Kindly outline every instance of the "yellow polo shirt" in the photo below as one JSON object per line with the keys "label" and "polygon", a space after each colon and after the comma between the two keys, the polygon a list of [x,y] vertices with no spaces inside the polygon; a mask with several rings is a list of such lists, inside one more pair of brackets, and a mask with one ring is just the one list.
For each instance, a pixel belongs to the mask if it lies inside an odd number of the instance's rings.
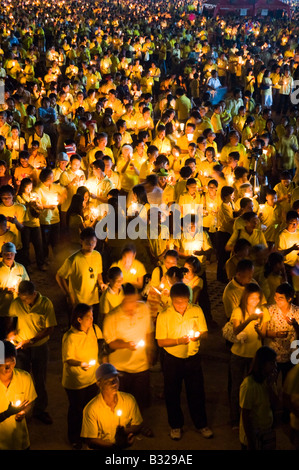
{"label": "yellow polo shirt", "polygon": [[119,306],[122,301],[124,297],[123,291],[124,290],[120,289],[119,293],[114,293],[110,287],[109,287],[101,294],[99,305],[100,303],[100,313],[103,314],[107,314],[112,310],[118,306]]}
{"label": "yellow polo shirt", "polygon": [[[28,274],[24,266],[16,262],[15,261],[13,265],[10,269],[2,260],[0,263],[0,316],[7,316],[10,305],[13,299],[17,297],[17,292],[18,286],[22,280],[29,280]],[[15,288],[15,292],[5,292],[1,289],[6,289],[9,288]]]}
{"label": "yellow polo shirt", "polygon": [[[62,343],[62,359],[63,365],[62,386],[67,389],[81,389],[90,386],[96,382],[95,371],[99,367],[98,354],[98,342],[97,340],[103,337],[100,329],[96,324],[87,331],[87,333],[81,331],[72,326],[63,336]],[[95,360],[95,364],[91,366],[86,370],[83,370],[81,366],[71,366],[66,362],[71,359],[88,363]]]}
{"label": "yellow polo shirt", "polygon": [[[142,340],[146,342],[146,336],[154,332],[149,309],[146,303],[139,301],[136,310],[133,315],[128,315],[123,312],[121,305],[105,316],[103,328],[103,334],[105,339],[108,344],[118,339],[128,342],[138,342]],[[149,366],[145,345],[137,347],[137,349],[133,351],[129,349],[118,349],[112,352],[109,356],[109,361],[114,365],[117,370],[130,373],[136,373],[148,370]]]}
{"label": "yellow polo shirt", "polygon": [[[280,250],[285,250],[291,247],[295,244],[298,244],[299,238],[299,230],[298,230],[294,232],[290,232],[286,229],[279,234],[278,241],[277,249]],[[297,262],[298,264],[299,258],[299,252],[296,250],[294,250],[288,254],[284,256],[284,262],[291,266],[295,266]]]}
{"label": "yellow polo shirt", "polygon": [[[67,258],[57,273],[59,276],[68,281],[69,288],[71,297],[72,297],[75,303],[84,303],[91,305],[99,303],[98,282],[98,275],[102,273],[102,256],[98,251],[94,250],[89,255],[84,255],[80,249],[68,258]],[[94,271],[90,271],[91,268]]]}
{"label": "yellow polo shirt", "polygon": [[[17,203],[15,203],[10,206],[6,206],[2,204],[0,204],[0,214],[2,214],[6,216],[7,217],[16,217],[19,223],[23,224],[25,216],[26,210],[25,206],[21,204]],[[15,234],[16,238],[16,249],[18,250],[22,248],[21,232],[18,229],[15,224],[8,221],[7,224],[8,229]]]}
{"label": "yellow polo shirt", "polygon": [[[242,331],[247,334],[247,338],[246,342],[242,343],[234,343],[231,349],[232,353],[238,356],[252,358],[254,357],[257,350],[262,346],[262,342],[260,338],[255,330],[255,325],[257,321],[251,321]],[[233,309],[230,321],[238,320],[242,323],[244,321],[248,318],[247,312],[243,321],[242,311],[240,307]],[[262,325],[270,321],[270,316],[268,310],[264,307],[260,307],[263,313],[261,321]]]}
{"label": "yellow polo shirt", "polygon": [[[176,339],[187,335],[191,330],[203,333],[207,331],[207,327],[205,318],[202,309],[197,305],[189,303],[184,314],[182,315],[175,310],[173,306],[168,307],[168,308],[160,313],[157,318],[156,331],[156,340],[171,339]],[[176,357],[185,359],[198,353],[200,345],[200,336],[199,339],[195,341],[191,341],[187,344],[181,344],[174,346],[164,348],[168,353]]]}
{"label": "yellow polo shirt", "polygon": [[134,259],[132,264],[130,268],[130,270],[126,270],[121,259],[111,265],[111,267],[115,267],[116,266],[120,268],[123,274],[123,284],[128,283],[136,283],[137,279],[142,277],[147,273],[143,263],[136,259]]}
{"label": "yellow polo shirt", "polygon": [[[86,405],[83,411],[83,417],[81,433],[81,437],[86,438],[97,438],[110,441],[111,443],[115,443],[115,435],[117,426],[120,425],[125,427],[130,426],[137,426],[141,424],[143,420],[139,408],[135,399],[132,395],[122,392],[117,392],[118,401],[114,411],[106,404],[101,393],[100,393]],[[120,417],[116,414],[119,409],[122,413]]]}
{"label": "yellow polo shirt", "polygon": [[[12,380],[7,388],[0,379],[0,413],[6,411],[10,403],[15,403],[18,399],[22,402],[26,400],[30,403],[34,401],[37,396],[31,375],[28,372],[14,368]],[[0,423],[0,450],[26,450],[30,445],[29,435],[25,418],[21,421],[16,421],[14,414],[4,421]]]}
{"label": "yellow polo shirt", "polygon": [[[43,330],[57,325],[54,308],[52,302],[46,297],[39,293],[33,306],[24,304],[18,296],[11,304],[9,310],[9,316],[18,317],[17,328],[16,342],[26,340],[30,340]],[[32,347],[40,346],[49,340],[49,336],[46,336],[32,345]]]}
{"label": "yellow polo shirt", "polygon": [[[56,183],[52,184],[49,189],[46,185],[42,183],[37,187],[36,192],[38,195],[42,205],[51,205],[55,197],[60,197],[66,191],[63,187]],[[59,212],[58,205],[53,209],[43,209],[40,213],[40,221],[41,225],[50,225],[55,224],[60,222],[60,217]]]}

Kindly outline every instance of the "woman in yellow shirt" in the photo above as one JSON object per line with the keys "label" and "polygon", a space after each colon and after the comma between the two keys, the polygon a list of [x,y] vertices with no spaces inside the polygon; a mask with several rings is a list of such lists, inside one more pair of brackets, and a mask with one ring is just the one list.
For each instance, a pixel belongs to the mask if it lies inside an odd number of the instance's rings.
{"label": "woman in yellow shirt", "polygon": [[268,311],[262,304],[262,289],[255,283],[248,283],[245,288],[240,302],[240,306],[234,309],[231,316],[231,321],[233,325],[233,330],[236,337],[236,342],[232,345],[231,349],[230,366],[229,366],[231,382],[230,401],[231,422],[233,427],[239,425],[240,414],[239,411],[239,394],[240,386],[248,371],[256,352],[262,345],[262,340],[265,336],[268,323],[270,319]]}
{"label": "woman in yellow shirt", "polygon": [[80,449],[82,446],[80,435],[82,422],[83,410],[86,404],[97,395],[98,391],[96,380],[95,372],[99,366],[99,351],[98,340],[103,338],[101,330],[98,326],[93,324],[93,314],[92,309],[89,305],[80,303],[74,309],[71,321],[71,327],[64,335],[62,341],[62,359],[63,365],[62,384],[67,394],[69,402],[68,415],[68,438],[74,449]]}

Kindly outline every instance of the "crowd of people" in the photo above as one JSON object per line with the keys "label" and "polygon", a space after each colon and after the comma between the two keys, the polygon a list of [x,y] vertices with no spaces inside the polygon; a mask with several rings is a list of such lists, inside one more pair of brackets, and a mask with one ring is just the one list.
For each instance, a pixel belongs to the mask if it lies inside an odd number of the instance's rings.
{"label": "crowd of people", "polygon": [[244,17],[215,17],[198,11],[196,3],[180,0],[170,2],[133,0],[129,2],[72,1],[47,2],[6,0],[0,5],[0,113],[0,310],[5,360],[0,366],[0,449],[28,449],[30,445],[25,416],[31,414],[46,424],[51,424],[46,383],[49,343],[58,321],[52,301],[45,292],[39,292],[30,277],[33,271],[47,272],[63,248],[66,254],[54,280],[66,299],[60,311],[68,314],[68,327],[62,338],[62,384],[69,402],[67,417],[68,438],[73,449],[125,448],[131,445],[137,432],[151,438],[155,432],[143,422],[142,411],[151,406],[150,368],[161,365],[165,400],[171,440],[181,440],[184,423],[180,394],[184,383],[192,423],[203,438],[214,437],[207,418],[200,342],[219,327],[213,318],[206,269],[215,262],[215,278],[223,288],[224,334],[229,351],[228,392],[232,428],[238,431],[242,449],[275,448],[274,411],[283,390],[283,418],[290,421],[293,445],[299,450],[298,397],[298,369],[291,357],[299,331],[299,106],[296,100],[296,81],[299,76],[299,28],[295,18],[277,15],[256,19]]}

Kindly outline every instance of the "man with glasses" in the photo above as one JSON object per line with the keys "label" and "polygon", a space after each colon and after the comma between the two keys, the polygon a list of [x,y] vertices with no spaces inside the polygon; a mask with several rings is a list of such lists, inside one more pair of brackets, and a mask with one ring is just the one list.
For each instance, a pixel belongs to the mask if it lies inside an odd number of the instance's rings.
{"label": "man with glasses", "polygon": [[0,433],[1,437],[0,444],[0,450],[22,450],[29,449],[30,444],[28,431],[26,421],[26,417],[30,412],[37,396],[33,382],[29,373],[16,368],[16,349],[10,341],[3,341],[4,349],[4,359],[3,364],[0,360]]}
{"label": "man with glasses", "polygon": [[85,439],[89,448],[95,449],[122,448],[128,447],[133,444],[135,434],[139,432],[142,426],[142,417],[136,401],[132,395],[123,392],[119,392],[119,374],[116,368],[110,363],[104,363],[96,370],[96,378],[100,393],[86,405],[83,411],[83,420],[81,433],[81,437]]}
{"label": "man with glasses", "polygon": [[79,303],[84,303],[93,307],[94,322],[97,323],[99,308],[99,289],[104,290],[106,286],[103,281],[102,274],[102,255],[95,249],[97,244],[97,238],[93,228],[89,227],[82,230],[80,235],[81,245],[81,249],[67,258],[56,274],[56,279],[59,286],[65,295],[69,306],[73,307]]}

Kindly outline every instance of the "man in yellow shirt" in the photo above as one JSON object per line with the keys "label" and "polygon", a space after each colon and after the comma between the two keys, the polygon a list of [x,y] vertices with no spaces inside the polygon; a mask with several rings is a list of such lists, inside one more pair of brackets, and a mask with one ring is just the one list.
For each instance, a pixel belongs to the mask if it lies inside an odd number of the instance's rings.
{"label": "man in yellow shirt", "polygon": [[119,374],[115,367],[109,363],[105,363],[100,365],[96,372],[97,383],[100,393],[86,405],[83,411],[83,419],[81,433],[81,437],[86,440],[87,444],[90,449],[120,449],[131,446],[134,439],[134,435],[140,431],[143,422],[142,417],[135,398],[131,395],[123,392],[119,392]]}
{"label": "man in yellow shirt", "polygon": [[284,261],[288,278],[288,281],[292,286],[293,282],[293,278],[292,271],[294,267],[298,264],[299,260],[299,233],[298,229],[299,221],[299,217],[297,211],[292,210],[287,213],[286,218],[286,228],[279,234],[277,242],[277,248],[284,256]]}
{"label": "man in yellow shirt", "polygon": [[29,435],[26,421],[26,417],[31,410],[37,396],[31,375],[28,372],[15,368],[17,355],[15,347],[10,341],[3,341],[5,362],[0,364],[0,433],[1,437],[0,446],[0,450],[24,450],[29,449],[30,445]]}
{"label": "man in yellow shirt", "polygon": [[207,332],[207,327],[202,310],[199,306],[189,303],[190,293],[189,287],[183,283],[176,283],[171,287],[170,294],[172,305],[158,315],[156,329],[156,337],[159,347],[163,348],[163,361],[164,389],[168,420],[171,429],[170,437],[175,440],[181,439],[184,419],[180,404],[182,382],[185,381],[189,409],[192,420],[198,432],[205,438],[211,438],[214,434],[207,426],[207,421],[205,405],[204,383],[199,352],[200,346],[200,340]]}
{"label": "man in yellow shirt", "polygon": [[131,393],[135,398],[141,411],[150,405],[150,373],[149,369],[152,364],[154,343],[153,326],[148,305],[140,300],[137,290],[132,284],[128,283],[123,285],[123,291],[124,297],[120,305],[111,311],[104,319],[103,334],[106,341],[110,348],[113,352],[109,356],[109,361],[121,372],[120,383],[120,390],[127,393]]}
{"label": "man in yellow shirt", "polygon": [[59,286],[66,296],[69,304],[73,307],[79,303],[85,303],[93,306],[93,312],[95,323],[97,322],[99,307],[99,289],[105,289],[102,276],[102,255],[95,249],[97,242],[97,238],[93,229],[89,227],[81,231],[80,235],[81,245],[81,250],[77,251],[67,258],[56,274],[56,280]]}
{"label": "man in yellow shirt", "polygon": [[36,291],[34,284],[28,280],[24,280],[19,284],[18,291],[18,296],[11,304],[9,311],[9,317],[17,317],[17,327],[9,339],[15,341],[18,352],[17,359],[17,367],[28,372],[32,373],[37,394],[37,398],[34,405],[33,415],[45,424],[52,424],[52,419],[46,410],[48,403],[48,396],[46,388],[46,382],[48,358],[49,353],[48,346],[49,339],[57,323],[54,308],[51,300]]}

